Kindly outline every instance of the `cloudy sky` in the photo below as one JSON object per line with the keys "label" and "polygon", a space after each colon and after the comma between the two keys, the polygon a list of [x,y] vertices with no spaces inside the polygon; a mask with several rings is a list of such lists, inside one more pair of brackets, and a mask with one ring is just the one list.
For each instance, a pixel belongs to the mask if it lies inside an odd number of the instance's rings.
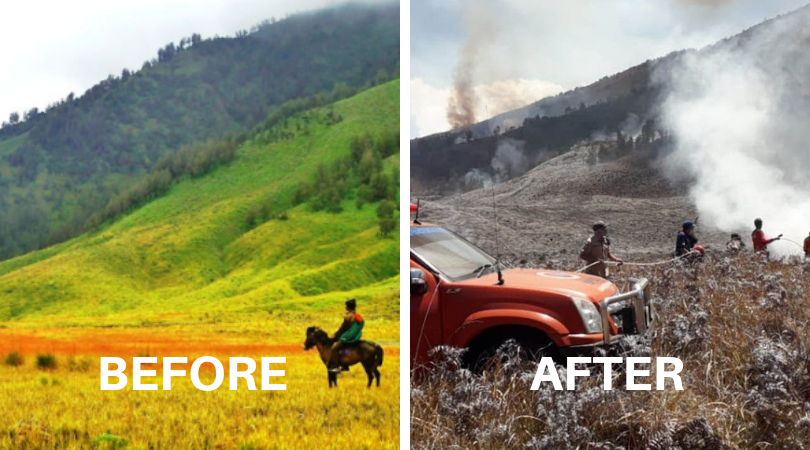
{"label": "cloudy sky", "polygon": [[735,34],[764,20],[806,5],[809,0],[467,0],[411,0],[411,137],[422,136],[449,129],[446,115],[447,103],[460,55],[464,52],[472,83],[480,101],[476,111],[477,118],[482,119],[562,91],[587,84],[645,61],[683,48],[699,48]]}
{"label": "cloudy sky", "polygon": [[123,68],[139,69],[145,61],[155,57],[159,48],[196,32],[207,38],[215,35],[232,36],[237,30],[248,29],[265,19],[282,18],[292,13],[316,9],[343,2],[338,0],[79,0],[69,2],[57,0],[29,0],[16,2],[3,2],[0,14],[0,41],[2,45],[2,59],[0,63],[0,121],[7,121],[11,112],[22,113],[34,107],[43,109],[49,104],[63,99],[71,92],[80,95],[110,74],[120,75]]}

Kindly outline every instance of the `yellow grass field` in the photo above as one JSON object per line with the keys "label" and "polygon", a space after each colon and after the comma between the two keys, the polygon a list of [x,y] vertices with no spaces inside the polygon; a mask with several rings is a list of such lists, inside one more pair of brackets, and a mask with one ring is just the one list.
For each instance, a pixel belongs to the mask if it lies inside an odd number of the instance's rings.
{"label": "yellow grass field", "polygon": [[[399,449],[399,348],[395,340],[375,340],[385,348],[381,387],[366,389],[366,376],[359,364],[340,376],[338,389],[329,389],[325,369],[315,349],[305,352],[302,347],[306,326],[301,327],[301,339],[272,343],[256,338],[249,323],[234,327],[218,325],[100,328],[26,328],[14,323],[14,328],[0,328],[0,354],[4,360],[9,353],[18,351],[25,360],[19,368],[0,363],[0,449],[285,449],[289,448],[350,449]],[[285,377],[271,379],[273,383],[286,383],[287,391],[249,391],[244,380],[240,380],[239,391],[229,391],[228,356],[246,356],[258,361],[264,356],[285,356],[288,363],[271,367],[286,370]],[[187,356],[190,362],[186,367],[173,366],[188,371],[195,358],[205,355],[216,356],[225,365],[225,379],[219,389],[209,392],[197,391],[188,376],[173,378],[171,391],[162,391],[162,356]],[[119,391],[100,391],[99,356],[118,356],[127,360],[128,386]],[[132,356],[157,356],[159,363],[145,369],[157,369],[157,377],[142,380],[160,385],[157,391],[132,391],[131,360]],[[54,370],[39,370],[36,359],[42,353],[56,356],[57,366]],[[209,383],[214,380],[213,365],[203,365],[202,382]],[[379,335],[396,336],[393,324],[383,323]],[[253,376],[260,389],[259,367]],[[370,323],[368,333],[375,332]]]}

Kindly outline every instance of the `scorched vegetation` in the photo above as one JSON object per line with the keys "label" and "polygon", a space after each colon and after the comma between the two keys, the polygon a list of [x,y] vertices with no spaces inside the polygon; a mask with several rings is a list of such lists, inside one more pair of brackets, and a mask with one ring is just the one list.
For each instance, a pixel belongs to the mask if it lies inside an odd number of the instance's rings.
{"label": "scorched vegetation", "polygon": [[[659,317],[649,337],[623,341],[618,352],[623,356],[673,356],[683,360],[683,390],[645,391],[603,390],[600,367],[590,368],[596,376],[579,380],[576,391],[555,391],[550,383],[544,383],[538,391],[529,391],[537,366],[517,359],[511,346],[501,347],[502,359],[479,376],[456,368],[463,351],[441,348],[438,367],[416,378],[411,383],[411,430],[413,448],[549,449],[554,448],[631,449],[704,449],[751,448],[796,449],[810,446],[810,338],[802,330],[810,318],[809,266],[796,261],[778,262],[747,255],[710,255],[704,263],[621,268],[614,279],[620,287],[632,277],[649,277],[653,282],[654,303]],[[623,372],[614,370],[613,386],[624,385]],[[566,369],[557,367],[562,378]]]}

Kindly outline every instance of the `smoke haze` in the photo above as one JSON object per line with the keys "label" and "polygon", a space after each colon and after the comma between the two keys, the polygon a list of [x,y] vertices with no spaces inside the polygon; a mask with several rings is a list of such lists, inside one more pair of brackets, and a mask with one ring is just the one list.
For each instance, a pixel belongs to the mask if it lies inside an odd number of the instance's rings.
{"label": "smoke haze", "polygon": [[732,2],[732,0],[675,0],[675,4],[688,5],[694,5],[708,7],[713,7],[722,5],[727,4]]}
{"label": "smoke haze", "polygon": [[532,167],[524,151],[524,142],[515,139],[505,138],[498,141],[496,152],[491,161],[491,166],[496,174],[497,181],[504,181],[524,174]]}
{"label": "smoke haze", "polygon": [[[810,34],[804,25],[810,13],[805,10],[791,16],[779,19],[734,42],[722,43],[706,51],[687,53],[676,68],[664,81],[669,90],[663,106],[663,118],[676,139],[676,149],[667,161],[671,176],[690,176],[695,180],[690,192],[703,221],[726,232],[740,232],[749,235],[756,217],[764,219],[763,228],[768,239],[784,232],[785,238],[801,243],[810,230],[810,135],[806,126],[810,117],[810,100],[807,81],[810,77],[810,60],[805,56]],[[791,242],[781,241],[772,245],[772,252],[781,256],[800,253],[801,249]]]}

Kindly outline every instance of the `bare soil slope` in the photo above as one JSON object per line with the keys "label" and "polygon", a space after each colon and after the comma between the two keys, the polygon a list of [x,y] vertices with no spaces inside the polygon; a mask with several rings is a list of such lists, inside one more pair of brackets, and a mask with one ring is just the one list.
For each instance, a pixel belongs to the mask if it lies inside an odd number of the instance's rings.
{"label": "bare soil slope", "polygon": [[[591,225],[599,219],[608,223],[614,254],[621,257],[651,259],[664,257],[674,250],[675,238],[684,220],[696,218],[696,210],[688,195],[685,183],[673,182],[663,174],[656,160],[647,155],[635,153],[610,162],[600,162],[599,149],[602,143],[597,142],[576,147],[572,151],[541,164],[522,176],[490,187],[448,197],[422,197],[420,218],[453,229],[489,251],[500,254],[506,262],[524,258],[538,263],[548,259],[576,259],[581,245],[589,235]],[[697,233],[701,243],[709,248],[722,249],[729,237],[708,225],[699,223]]]}

